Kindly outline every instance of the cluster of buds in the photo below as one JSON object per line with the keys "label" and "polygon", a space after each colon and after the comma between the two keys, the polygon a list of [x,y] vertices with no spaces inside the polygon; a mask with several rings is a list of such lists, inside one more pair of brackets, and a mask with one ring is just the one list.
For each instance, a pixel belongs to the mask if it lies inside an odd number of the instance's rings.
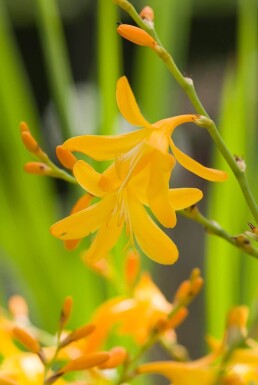
{"label": "cluster of buds", "polygon": [[[20,128],[21,138],[25,147],[33,156],[38,161],[27,162],[24,167],[24,169],[27,173],[45,176],[49,176],[66,180],[74,183],[74,178],[63,170],[59,168],[52,162],[48,156],[42,149],[32,134],[26,122],[20,122]],[[70,152],[64,149],[59,145],[56,150],[56,154],[58,159],[63,166],[69,170],[72,170],[73,166],[77,160],[75,156]]]}
{"label": "cluster of buds", "polygon": [[[71,297],[67,297],[64,302],[61,311],[59,321],[59,327],[57,333],[57,345],[54,349],[43,346],[35,334],[23,327],[17,326],[13,327],[12,332],[13,338],[23,345],[29,352],[38,356],[47,374],[43,385],[51,385],[67,373],[71,372],[88,370],[93,368],[104,369],[108,369],[115,368],[123,363],[127,358],[127,351],[122,347],[115,347],[109,351],[94,351],[85,353],[78,344],[76,357],[74,359],[74,353],[70,353],[70,345],[72,352],[76,344],[81,340],[87,337],[93,333],[95,329],[95,325],[91,324],[84,325],[68,333],[63,330],[71,317],[73,301]],[[0,384],[4,384],[17,385],[17,383],[10,378],[0,376]],[[62,361],[59,362],[59,353],[64,350],[66,351],[62,354]],[[59,368],[54,370],[55,365]],[[51,350],[52,354],[49,354],[49,349]],[[65,357],[66,362],[62,363]]]}
{"label": "cluster of buds", "polygon": [[174,306],[179,307],[185,306],[189,305],[192,301],[199,293],[203,285],[204,281],[200,274],[200,272],[199,268],[195,268],[191,273],[190,277],[189,279],[182,282],[179,287],[175,295],[173,302]]}
{"label": "cluster of buds", "polygon": [[177,328],[185,319],[188,315],[188,311],[187,307],[194,299],[199,293],[203,285],[203,279],[200,274],[200,269],[196,268],[192,271],[189,279],[182,282],[179,287],[176,293],[172,303],[173,307],[171,311],[168,315],[166,319],[160,319],[157,323],[155,328],[156,332],[161,333],[165,332],[165,331]]}

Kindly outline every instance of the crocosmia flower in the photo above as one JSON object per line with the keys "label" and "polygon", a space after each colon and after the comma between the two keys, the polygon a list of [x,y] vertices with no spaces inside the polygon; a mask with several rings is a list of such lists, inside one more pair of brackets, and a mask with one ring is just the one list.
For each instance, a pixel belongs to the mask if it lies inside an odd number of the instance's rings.
{"label": "crocosmia flower", "polygon": [[[58,222],[51,227],[51,234],[63,240],[77,240],[86,237],[91,233],[97,233],[85,256],[88,261],[95,262],[105,258],[118,241],[124,226],[129,238],[128,246],[134,246],[134,238],[145,254],[155,261],[164,264],[170,264],[175,262],[178,256],[178,250],[174,243],[157,225],[146,210],[148,205],[145,180],[148,179],[149,168],[144,168],[128,181],[126,177],[121,180],[117,175],[114,163],[102,174],[98,173],[86,161],[78,160],[73,169],[74,175],[80,185],[89,193],[99,198],[98,202],[69,216]],[[169,203],[167,211],[176,223],[175,210],[180,210],[197,202],[202,198],[202,192],[196,188],[166,189]],[[166,215],[161,212],[160,216]],[[158,212],[158,203],[156,208]]]}
{"label": "crocosmia flower", "polygon": [[139,130],[126,134],[111,136],[103,136],[87,135],[70,138],[63,144],[63,148],[68,150],[81,152],[96,160],[111,160],[115,159],[117,163],[127,163],[127,168],[132,169],[140,162],[150,163],[154,162],[153,157],[153,151],[157,150],[163,154],[168,154],[169,148],[178,162],[185,168],[199,176],[210,181],[222,181],[227,178],[227,174],[222,171],[206,167],[196,161],[181,151],[174,143],[171,136],[177,126],[187,122],[197,122],[202,117],[194,114],[181,115],[161,120],[151,125],[141,113],[129,84],[127,78],[123,76],[118,80],[116,93],[117,103],[121,113],[128,122],[134,126],[143,127]]}

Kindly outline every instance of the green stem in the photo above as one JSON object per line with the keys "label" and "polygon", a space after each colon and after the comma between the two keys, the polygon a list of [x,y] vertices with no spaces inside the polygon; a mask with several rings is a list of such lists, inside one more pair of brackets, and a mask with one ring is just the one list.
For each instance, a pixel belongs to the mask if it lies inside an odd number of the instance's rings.
{"label": "green stem", "polygon": [[178,211],[181,215],[194,221],[200,224],[205,228],[208,233],[215,235],[225,240],[234,246],[241,249],[246,253],[258,259],[258,250],[252,246],[251,242],[249,241],[248,237],[243,234],[237,235],[238,236],[233,236],[228,233],[216,222],[207,218],[201,214],[196,206],[192,206],[194,207],[184,210]]}
{"label": "green stem", "polygon": [[70,137],[72,131],[71,129],[72,125],[69,112],[69,98],[72,88],[72,76],[68,60],[68,55],[66,49],[64,36],[60,17],[57,4],[55,0],[35,0],[36,13],[39,31],[43,49],[45,62],[51,90],[56,108],[60,121],[61,128],[64,138]]}

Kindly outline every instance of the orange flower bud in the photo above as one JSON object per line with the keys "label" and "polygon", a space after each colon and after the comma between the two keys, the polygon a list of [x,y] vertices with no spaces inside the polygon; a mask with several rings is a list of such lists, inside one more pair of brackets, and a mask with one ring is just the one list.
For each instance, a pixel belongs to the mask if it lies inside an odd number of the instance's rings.
{"label": "orange flower bud", "polygon": [[41,348],[38,341],[37,341],[35,337],[34,337],[25,330],[21,328],[16,326],[15,328],[14,326],[13,333],[14,337],[19,341],[30,351],[36,354],[37,354],[40,352]]}
{"label": "orange flower bud", "polygon": [[17,385],[19,384],[15,381],[3,375],[0,375],[0,385]]}
{"label": "orange flower bud", "polygon": [[96,366],[98,366],[102,364],[110,358],[110,354],[106,352],[95,352],[97,353],[92,353],[78,358],[67,363],[60,371],[60,372],[65,373],[73,371],[78,371],[87,369],[92,368]]}
{"label": "orange flower bud", "polygon": [[26,122],[21,122],[20,125],[20,129],[21,133],[24,132],[30,132],[29,128]]}
{"label": "orange flower bud", "polygon": [[58,159],[62,165],[68,169],[70,169],[72,170],[74,165],[77,161],[77,158],[69,151],[65,149],[61,146],[57,146],[56,149],[56,154]]}
{"label": "orange flower bud", "polygon": [[188,296],[191,289],[191,284],[189,280],[187,280],[182,282],[177,290],[177,291],[174,298],[174,302],[181,302],[181,301],[186,299]]}
{"label": "orange flower bud", "polygon": [[127,255],[126,259],[125,274],[125,278],[128,285],[131,286],[135,281],[139,272],[140,265],[140,261],[139,254],[135,251],[130,250]]}
{"label": "orange flower bud", "polygon": [[140,13],[141,14],[139,14],[142,19],[145,20],[152,22],[154,21],[154,12],[152,8],[148,6],[145,6]]}
{"label": "orange flower bud", "polygon": [[196,278],[192,284],[192,286],[191,291],[193,296],[196,296],[200,291],[203,286],[204,282],[204,279],[201,277],[197,277],[199,278]]}
{"label": "orange flower bud", "polygon": [[28,308],[27,304],[25,300],[22,296],[16,295],[15,295],[11,297],[8,302],[8,306],[10,311],[15,318],[28,318]]}
{"label": "orange flower bud", "polygon": [[60,320],[60,325],[62,329],[64,326],[68,321],[70,317],[72,310],[73,303],[73,299],[71,296],[67,296],[64,301],[61,311]]}
{"label": "orange flower bud", "polygon": [[198,277],[200,277],[201,273],[201,272],[199,268],[195,268],[191,271],[190,280],[193,281]]}
{"label": "orange flower bud", "polygon": [[39,150],[39,146],[37,142],[33,137],[29,131],[22,131],[21,133],[21,137],[24,144],[27,150],[32,153],[36,154]]}
{"label": "orange flower bud", "polygon": [[172,318],[167,318],[165,319],[163,318],[159,320],[158,321],[155,326],[155,330],[160,333],[172,329],[174,329],[180,325],[188,315],[188,309],[185,307],[183,307],[178,310]]}
{"label": "orange flower bud", "polygon": [[174,329],[180,325],[185,319],[188,315],[189,312],[187,308],[185,307],[181,307],[171,319],[169,319],[168,326],[169,329]]}
{"label": "orange flower bud", "polygon": [[100,365],[99,368],[102,369],[108,369],[115,368],[120,365],[124,363],[128,356],[126,349],[122,347],[115,347],[109,351],[110,357],[105,363]]}
{"label": "orange flower bud", "polygon": [[63,347],[71,343],[72,342],[79,340],[86,337],[94,331],[95,327],[95,325],[91,324],[87,324],[73,331],[61,342],[60,346]]}
{"label": "orange flower bud", "polygon": [[29,162],[24,165],[24,169],[27,173],[39,175],[48,176],[52,174],[52,170],[49,166],[44,163],[40,162]]}
{"label": "orange flower bud", "polygon": [[134,26],[125,24],[122,24],[118,26],[117,31],[121,36],[130,41],[134,43],[142,46],[146,46],[152,48],[156,46],[157,44],[155,40],[148,33],[142,29]]}
{"label": "orange flower bud", "polygon": [[248,316],[249,314],[249,310],[247,306],[239,306],[234,308],[229,312],[228,319],[228,326],[231,327],[233,326],[241,329],[246,327]]}

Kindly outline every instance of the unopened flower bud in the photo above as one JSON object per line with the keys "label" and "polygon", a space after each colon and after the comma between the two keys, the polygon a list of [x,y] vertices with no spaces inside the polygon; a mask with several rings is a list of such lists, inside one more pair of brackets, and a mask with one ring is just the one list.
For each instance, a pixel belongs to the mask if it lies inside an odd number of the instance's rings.
{"label": "unopened flower bud", "polygon": [[189,292],[191,289],[191,284],[189,280],[186,280],[182,282],[177,290],[175,295],[174,300],[173,302],[177,303],[182,301],[185,300],[186,297],[188,297]]}
{"label": "unopened flower bud", "polygon": [[139,15],[142,17],[140,18],[150,21],[152,21],[153,23],[154,19],[154,13],[153,9],[149,6],[145,6],[141,11]]}
{"label": "unopened flower bud", "polygon": [[74,165],[77,161],[77,158],[69,151],[65,149],[61,146],[57,146],[56,149],[56,154],[58,159],[63,166],[68,169],[72,170]]}
{"label": "unopened flower bud", "polygon": [[61,342],[60,347],[62,347],[66,346],[71,343],[79,340],[86,337],[94,331],[95,327],[95,325],[93,324],[87,324],[73,331]]}
{"label": "unopened flower bud", "polygon": [[20,342],[30,351],[37,354],[40,353],[41,348],[38,341],[37,341],[35,337],[34,337],[25,330],[17,326],[15,328],[14,326],[13,333],[14,337]]}
{"label": "unopened flower bud", "polygon": [[39,146],[37,142],[34,138],[29,131],[22,131],[21,133],[21,137],[24,144],[27,150],[32,153],[35,154],[39,151]]}
{"label": "unopened flower bud", "polygon": [[185,307],[181,307],[170,319],[169,317],[166,319],[160,319],[157,323],[155,327],[155,331],[156,330],[159,332],[163,332],[167,330],[174,329],[180,325],[188,315],[188,309]]}
{"label": "unopened flower bud", "polygon": [[65,373],[73,371],[78,371],[87,369],[95,367],[100,365],[107,361],[110,357],[109,353],[105,352],[97,352],[95,353],[87,354],[69,362],[61,369],[60,368],[60,372]]}
{"label": "unopened flower bud", "polygon": [[139,254],[134,250],[130,250],[127,255],[126,260],[125,273],[125,277],[126,281],[129,286],[132,286],[136,279],[139,272],[140,265],[140,261]]}
{"label": "unopened flower bud", "polygon": [[135,26],[124,24],[122,24],[118,26],[117,31],[121,36],[130,41],[138,45],[154,48],[157,44],[156,42],[147,32],[140,28]]}
{"label": "unopened flower bud", "polygon": [[67,296],[64,301],[61,311],[60,318],[60,325],[62,329],[68,321],[71,315],[73,303],[73,299],[71,296]]}
{"label": "unopened flower bud", "polygon": [[234,344],[242,338],[246,336],[247,332],[246,326],[249,313],[249,310],[247,306],[240,306],[233,308],[229,313],[227,321],[227,341],[230,346]]}
{"label": "unopened flower bud", "polygon": [[124,363],[126,360],[128,356],[128,354],[125,348],[121,347],[114,347],[109,351],[110,357],[104,364],[99,365],[99,368],[102,369],[110,369],[115,368]]}
{"label": "unopened flower bud", "polygon": [[27,304],[25,300],[22,296],[16,295],[15,295],[11,297],[8,302],[8,306],[10,311],[14,317],[14,318],[23,320],[27,321],[28,319],[28,308]]}
{"label": "unopened flower bud", "polygon": [[49,166],[44,163],[40,162],[29,162],[24,165],[24,169],[27,173],[39,175],[46,176],[51,176],[52,174],[52,170]]}
{"label": "unopened flower bud", "polygon": [[21,122],[20,125],[20,129],[21,133],[24,132],[30,132],[30,130],[28,124],[25,122]]}
{"label": "unopened flower bud", "polygon": [[238,306],[234,308],[229,312],[228,319],[227,323],[229,327],[235,326],[241,329],[245,328],[246,326],[249,314],[249,308],[246,306]]}
{"label": "unopened flower bud", "polygon": [[197,296],[202,288],[204,283],[204,279],[201,277],[197,277],[199,278],[196,278],[194,282],[192,284],[191,290],[192,294],[194,297]]}

